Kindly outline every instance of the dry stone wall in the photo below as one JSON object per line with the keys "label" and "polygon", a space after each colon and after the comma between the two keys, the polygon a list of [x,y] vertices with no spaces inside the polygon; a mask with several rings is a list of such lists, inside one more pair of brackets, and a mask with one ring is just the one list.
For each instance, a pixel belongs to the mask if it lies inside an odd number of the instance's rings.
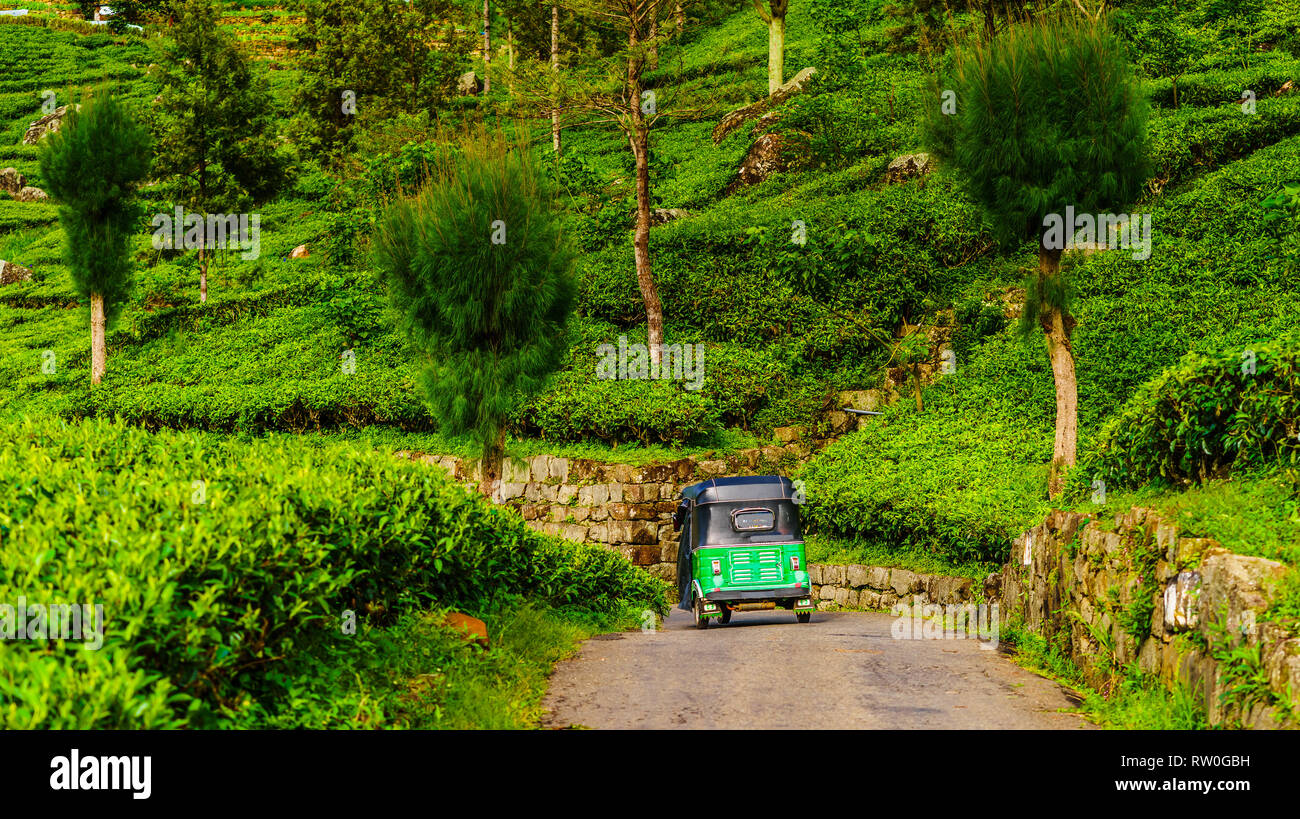
{"label": "dry stone wall", "polygon": [[914,605],[936,604],[940,605],[969,603],[982,591],[970,578],[915,573],[907,569],[851,564],[843,565],[811,564],[809,571],[814,598],[818,600],[818,608],[823,610],[835,607],[848,609],[887,610],[900,603]]}
{"label": "dry stone wall", "polygon": [[[1275,584],[1289,568],[1275,561],[1231,553],[1209,538],[1180,537],[1177,524],[1148,509],[1137,508],[1104,522],[1080,513],[1056,511],[1015,541],[1010,563],[985,581],[985,595],[999,601],[1002,620],[1015,619],[1075,659],[1095,687],[1106,688],[1122,665],[1133,663],[1166,681],[1187,684],[1205,708],[1212,724],[1241,724],[1252,727],[1296,727],[1288,712],[1300,714],[1300,638],[1261,617],[1272,601]],[[1238,682],[1261,675],[1267,677],[1267,689],[1250,696],[1233,696]],[[1240,658],[1224,662],[1228,649],[1243,646],[1258,651],[1256,666]]]}

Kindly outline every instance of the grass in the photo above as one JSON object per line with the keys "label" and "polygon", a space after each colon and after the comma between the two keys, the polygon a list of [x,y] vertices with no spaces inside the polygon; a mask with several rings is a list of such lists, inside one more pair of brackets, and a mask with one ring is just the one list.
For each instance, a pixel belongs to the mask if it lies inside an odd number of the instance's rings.
{"label": "grass", "polygon": [[1300,564],[1300,497],[1295,485],[1281,469],[1240,474],[1227,479],[1209,481],[1182,491],[1173,491],[1157,486],[1148,486],[1135,491],[1107,492],[1104,504],[1095,504],[1086,498],[1074,506],[1075,511],[1094,513],[1102,522],[1135,506],[1156,509],[1165,519],[1178,521],[1180,537],[1202,537],[1214,539],[1227,549],[1239,554],[1263,557],[1293,565]]}
{"label": "grass", "polygon": [[827,535],[816,534],[808,537],[806,543],[807,560],[813,563],[837,565],[856,564],[905,569],[920,573],[964,577],[980,581],[1000,567],[996,564],[970,561],[963,562],[950,559],[942,555],[911,548],[893,548],[874,542],[863,540],[846,540]]}
{"label": "grass", "polygon": [[1132,666],[1112,672],[1114,683],[1106,694],[1087,685],[1079,667],[1067,656],[1041,636],[1026,631],[1014,624],[1004,624],[1000,637],[1001,643],[1014,647],[1011,659],[1023,667],[1049,678],[1075,691],[1082,699],[1078,713],[1103,728],[1127,730],[1198,730],[1208,728],[1207,715],[1188,687],[1182,684],[1166,687],[1159,679]]}
{"label": "grass", "polygon": [[258,728],[457,729],[525,729],[538,727],[544,715],[541,701],[555,664],[575,653],[581,641],[599,633],[630,628],[640,623],[641,612],[629,610],[609,617],[582,611],[552,609],[514,600],[493,611],[476,613],[487,625],[491,643],[489,649],[470,642],[442,623],[444,611],[438,610],[409,614],[385,629],[361,626],[355,635],[321,644],[296,666],[277,671],[287,683],[300,687],[288,708],[276,714],[254,709],[251,713]]}
{"label": "grass", "polygon": [[[740,430],[728,429],[718,432],[706,445],[677,447],[628,443],[612,446],[597,442],[569,443],[532,438],[507,437],[506,455],[516,458],[526,458],[541,454],[639,466],[693,457],[703,459],[726,456],[747,448],[761,447],[774,443]],[[406,432],[395,428],[372,426],[361,429],[319,433],[321,439],[345,438],[379,448],[398,450],[402,449],[429,454],[458,456],[467,459],[478,459],[481,450],[475,439],[468,435],[452,436],[436,432]]]}

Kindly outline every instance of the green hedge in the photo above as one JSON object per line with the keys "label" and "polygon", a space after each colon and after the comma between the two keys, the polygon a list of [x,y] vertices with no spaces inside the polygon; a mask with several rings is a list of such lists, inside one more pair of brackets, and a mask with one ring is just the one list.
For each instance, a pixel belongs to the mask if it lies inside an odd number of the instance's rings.
{"label": "green hedge", "polygon": [[612,552],[538,535],[509,511],[494,508],[434,470],[338,443],[314,447],[293,438],[240,442],[193,433],[153,435],[125,424],[98,421],[69,426],[53,421],[20,421],[0,430],[0,483],[7,487],[0,505],[0,603],[102,603],[106,622],[102,648],[92,651],[73,641],[13,640],[0,647],[0,726],[7,728],[88,728],[210,727],[236,722],[253,708],[275,709],[288,694],[266,671],[321,641],[339,640],[345,610],[382,624],[400,613],[436,605],[479,607],[502,595],[527,595],[548,604],[614,611],[631,601],[665,611],[662,584]]}
{"label": "green hedge", "polygon": [[1103,425],[1093,449],[1071,476],[1077,491],[1097,478],[1105,481],[1108,487],[1132,487],[1158,480],[1183,484],[1226,475],[1234,469],[1275,464],[1280,460],[1295,465],[1300,448],[1300,332],[1292,332],[1272,341],[1257,342],[1208,354],[1192,354],[1139,388],[1123,408]]}
{"label": "green hedge", "polygon": [[553,440],[574,441],[594,439],[613,444],[635,440],[643,444],[681,444],[706,438],[720,428],[717,411],[703,395],[684,389],[675,382],[596,380],[593,372],[569,371],[554,379],[546,391],[534,397],[521,409],[513,423],[517,431]]}

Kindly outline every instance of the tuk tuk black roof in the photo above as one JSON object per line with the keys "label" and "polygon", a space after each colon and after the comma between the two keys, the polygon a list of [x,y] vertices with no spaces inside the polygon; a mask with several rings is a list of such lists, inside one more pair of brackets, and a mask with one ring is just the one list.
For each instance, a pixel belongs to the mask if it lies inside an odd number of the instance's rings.
{"label": "tuk tuk black roof", "polygon": [[682,498],[701,504],[754,500],[773,500],[792,499],[794,494],[793,483],[787,478],[773,475],[714,478],[687,487],[682,490]]}

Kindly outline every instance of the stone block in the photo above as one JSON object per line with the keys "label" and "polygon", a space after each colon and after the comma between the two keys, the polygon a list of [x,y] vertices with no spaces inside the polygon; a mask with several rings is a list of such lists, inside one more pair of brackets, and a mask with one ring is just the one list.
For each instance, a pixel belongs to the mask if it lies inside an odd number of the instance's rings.
{"label": "stone block", "polygon": [[497,498],[502,502],[524,497],[526,484],[520,483],[507,483],[503,482],[499,486],[497,493]]}
{"label": "stone block", "polygon": [[845,568],[845,581],[848,586],[859,588],[869,585],[870,567],[857,564],[851,564]]}
{"label": "stone block", "polygon": [[1200,623],[1223,622],[1234,632],[1248,623],[1253,624],[1255,614],[1267,608],[1272,599],[1268,587],[1283,576],[1288,569],[1284,564],[1263,558],[1238,555],[1221,548],[1206,551],[1201,564],[1201,591],[1197,604]]}
{"label": "stone block", "polygon": [[920,591],[920,584],[917,574],[908,570],[895,568],[891,572],[891,587],[898,596],[904,596],[912,592]]}
{"label": "stone block", "polygon": [[588,536],[588,527],[574,523],[563,523],[559,532],[560,536],[568,540],[581,543],[586,541]]}
{"label": "stone block", "polygon": [[621,484],[634,482],[636,475],[636,471],[634,467],[626,464],[610,464],[605,471],[608,481]]}
{"label": "stone block", "polygon": [[530,470],[527,462],[510,457],[504,457],[501,469],[503,481],[511,483],[528,483],[530,480]]}

